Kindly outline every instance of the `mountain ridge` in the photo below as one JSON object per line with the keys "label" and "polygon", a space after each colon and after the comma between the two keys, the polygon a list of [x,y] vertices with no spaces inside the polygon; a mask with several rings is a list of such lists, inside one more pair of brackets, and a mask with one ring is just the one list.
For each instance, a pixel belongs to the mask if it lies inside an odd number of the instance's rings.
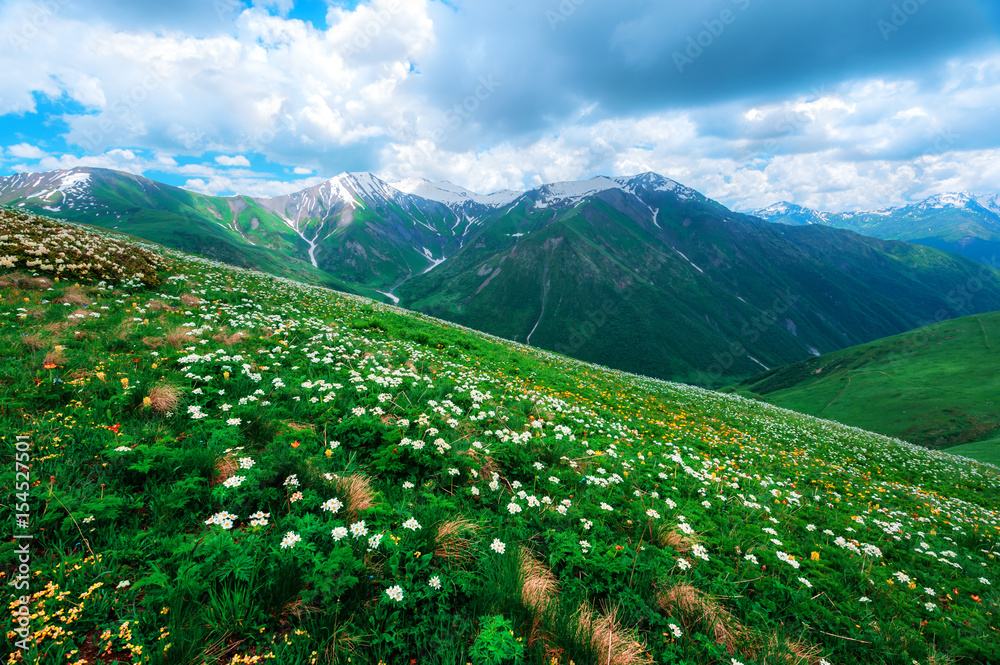
{"label": "mountain ridge", "polygon": [[[297,277],[400,305],[504,337],[629,371],[711,386],[723,385],[773,367],[908,330],[946,311],[950,317],[1000,308],[1000,273],[928,248],[867,237],[821,225],[789,227],[733,211],[690,188],[654,173],[546,184],[522,193],[500,192],[490,200],[448,184],[411,181],[404,186],[444,200],[435,200],[401,190],[369,173],[344,173],[298,192],[270,198],[208,196],[127,174],[101,169],[82,169],[0,178],[0,202],[24,210],[117,229],[178,249],[278,274],[295,269]],[[982,283],[974,300],[956,300],[952,292],[978,278]]]}

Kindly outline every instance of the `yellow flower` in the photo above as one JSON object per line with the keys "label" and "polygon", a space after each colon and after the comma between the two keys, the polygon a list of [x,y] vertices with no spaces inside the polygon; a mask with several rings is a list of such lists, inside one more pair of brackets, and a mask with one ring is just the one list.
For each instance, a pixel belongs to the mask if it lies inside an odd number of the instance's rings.
{"label": "yellow flower", "polygon": [[120,381],[123,388],[128,389],[129,385],[129,380],[127,377],[123,377]]}
{"label": "yellow flower", "polygon": [[105,381],[106,377],[106,375],[103,371],[99,371],[94,374],[102,381]]}
{"label": "yellow flower", "polygon": [[820,555],[819,552],[813,551],[812,553],[811,551],[810,559],[814,561],[818,561],[820,559]]}
{"label": "yellow flower", "polygon": [[151,399],[149,396],[145,396],[144,398],[143,396],[143,404],[144,408],[148,408],[151,407]]}

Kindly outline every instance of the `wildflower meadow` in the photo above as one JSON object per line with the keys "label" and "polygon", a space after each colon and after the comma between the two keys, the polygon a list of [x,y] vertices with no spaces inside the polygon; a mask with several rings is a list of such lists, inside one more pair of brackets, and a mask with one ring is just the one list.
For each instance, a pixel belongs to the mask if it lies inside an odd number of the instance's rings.
{"label": "wildflower meadow", "polygon": [[7,663],[225,663],[721,664],[808,663],[812,665],[999,663],[1000,469],[746,399],[613,371],[489,336],[376,302],[184,255],[121,234],[0,210],[0,486],[4,490],[1,579],[7,592],[3,644]]}

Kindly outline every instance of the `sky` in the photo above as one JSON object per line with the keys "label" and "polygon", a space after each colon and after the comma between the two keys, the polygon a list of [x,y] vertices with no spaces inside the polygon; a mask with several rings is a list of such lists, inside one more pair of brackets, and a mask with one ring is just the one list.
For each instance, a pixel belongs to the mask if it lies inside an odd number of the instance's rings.
{"label": "sky", "polygon": [[948,191],[1000,193],[1000,4],[994,0],[426,0],[172,0],[0,0],[0,175],[88,166],[120,169],[207,194],[281,195],[307,187],[346,171],[369,171],[390,182],[412,177],[446,180],[478,192],[530,188],[549,182],[655,171],[740,211],[783,201],[835,212],[898,205]]}

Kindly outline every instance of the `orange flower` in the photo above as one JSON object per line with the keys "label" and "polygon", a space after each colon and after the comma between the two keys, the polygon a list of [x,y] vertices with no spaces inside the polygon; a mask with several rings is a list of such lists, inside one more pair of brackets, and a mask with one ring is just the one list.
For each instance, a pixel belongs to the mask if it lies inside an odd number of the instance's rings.
{"label": "orange flower", "polygon": [[45,363],[42,368],[49,369],[53,369],[57,367],[58,366],[54,363],[48,362],[50,363]]}
{"label": "orange flower", "polygon": [[300,442],[298,440],[291,442],[291,447],[296,448],[297,448],[300,446]]}
{"label": "orange flower", "polygon": [[971,596],[973,600],[977,602],[981,602],[981,598],[977,595],[973,594]]}

